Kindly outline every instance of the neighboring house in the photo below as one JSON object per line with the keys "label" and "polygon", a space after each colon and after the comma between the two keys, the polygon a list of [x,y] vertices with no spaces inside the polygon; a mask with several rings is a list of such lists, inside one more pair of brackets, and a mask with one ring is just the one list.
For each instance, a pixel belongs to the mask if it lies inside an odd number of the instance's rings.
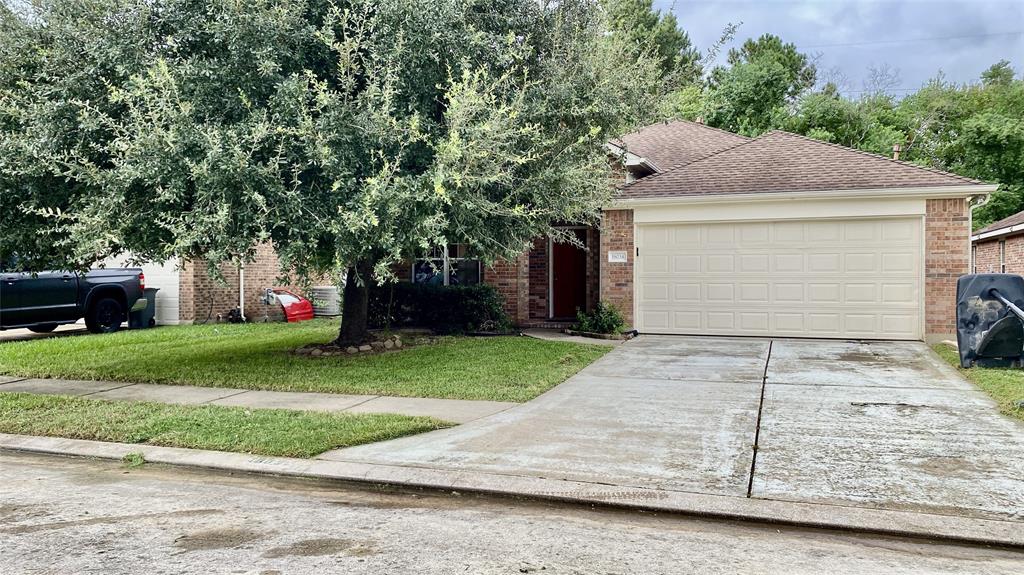
{"label": "neighboring house", "polygon": [[1024,211],[998,221],[975,232],[971,237],[972,245],[972,273],[1003,273],[1024,274]]}
{"label": "neighboring house", "polygon": [[[189,261],[180,267],[178,260],[168,261],[164,265],[148,264],[141,266],[145,274],[147,287],[159,288],[156,301],[156,319],[159,325],[167,325],[212,322],[225,318],[230,311],[241,307],[249,321],[260,321],[265,318],[278,319],[283,317],[277,305],[269,306],[262,303],[261,298],[266,288],[282,286],[276,279],[280,272],[277,258],[271,246],[263,244],[257,248],[256,259],[241,270],[236,266],[227,264],[221,266],[224,282],[218,282],[210,275],[204,262]],[[108,265],[119,266],[123,264],[124,257],[108,260]]]}
{"label": "neighboring house", "polygon": [[504,297],[506,310],[519,326],[565,325],[577,307],[587,309],[600,299],[617,306],[631,326],[643,333],[925,340],[945,339],[955,331],[955,278],[969,270],[970,202],[995,190],[993,185],[776,130],[753,140],[687,121],[652,125],[609,144],[610,151],[622,158],[626,175],[613,203],[604,211],[601,229],[577,229],[589,252],[539,239],[521,257],[481,270],[482,280],[495,286]]}

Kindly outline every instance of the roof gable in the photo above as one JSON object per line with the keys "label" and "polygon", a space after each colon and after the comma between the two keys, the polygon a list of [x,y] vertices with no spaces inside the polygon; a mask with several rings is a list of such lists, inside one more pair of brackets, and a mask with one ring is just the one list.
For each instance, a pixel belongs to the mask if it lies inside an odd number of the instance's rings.
{"label": "roof gable", "polygon": [[977,185],[981,182],[960,176],[781,131],[773,131],[759,137],[639,180],[621,188],[618,199],[629,199],[705,195],[930,187]]}
{"label": "roof gable", "polygon": [[1009,228],[1017,225],[1024,224],[1024,211],[1022,211],[997,221],[979,230],[975,231],[972,235],[979,235],[1000,230],[1004,228]]}
{"label": "roof gable", "polygon": [[649,125],[615,140],[611,143],[631,153],[651,161],[662,171],[687,163],[738,144],[749,141],[749,138],[694,122],[684,121],[672,121]]}

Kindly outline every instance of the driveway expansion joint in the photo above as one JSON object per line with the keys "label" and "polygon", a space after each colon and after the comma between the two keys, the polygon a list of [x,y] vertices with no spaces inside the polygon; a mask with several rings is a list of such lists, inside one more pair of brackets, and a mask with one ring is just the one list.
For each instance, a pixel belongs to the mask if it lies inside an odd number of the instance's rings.
{"label": "driveway expansion joint", "polygon": [[750,499],[753,489],[754,476],[756,469],[757,456],[758,452],[766,386],[767,384],[767,374],[771,358],[772,348],[774,341],[769,340],[762,378],[758,408],[755,426],[755,434],[752,449],[751,463],[747,488],[746,497]]}

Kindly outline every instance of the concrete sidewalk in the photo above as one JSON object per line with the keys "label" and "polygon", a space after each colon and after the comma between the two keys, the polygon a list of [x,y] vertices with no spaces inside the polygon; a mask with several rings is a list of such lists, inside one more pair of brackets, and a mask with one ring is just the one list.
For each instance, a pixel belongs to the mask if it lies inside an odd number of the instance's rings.
{"label": "concrete sidewalk", "polygon": [[501,412],[520,404],[508,402],[396,397],[372,395],[346,395],[322,393],[264,391],[178,385],[143,384],[122,382],[19,378],[0,376],[0,392],[9,392],[86,397],[93,399],[136,401],[196,405],[203,404],[264,409],[285,409],[307,411],[358,413],[386,413],[415,416],[427,416],[455,423],[465,423]]}

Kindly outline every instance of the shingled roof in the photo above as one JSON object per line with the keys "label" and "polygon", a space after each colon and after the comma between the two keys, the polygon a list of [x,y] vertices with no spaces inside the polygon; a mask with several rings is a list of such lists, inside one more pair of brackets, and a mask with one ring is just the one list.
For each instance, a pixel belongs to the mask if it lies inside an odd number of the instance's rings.
{"label": "shingled roof", "polygon": [[995,222],[979,230],[975,231],[972,235],[976,236],[987,233],[1019,225],[1024,224],[1024,210],[1008,217]]}
{"label": "shingled roof", "polygon": [[772,131],[752,140],[746,140],[724,149],[635,181],[620,188],[619,200],[685,196],[759,193],[958,186],[983,184],[978,181],[953,174],[919,166],[781,131]]}
{"label": "shingled roof", "polygon": [[690,162],[741,143],[748,142],[749,138],[694,122],[684,121],[672,121],[653,124],[611,142],[631,153],[651,161],[662,171]]}

